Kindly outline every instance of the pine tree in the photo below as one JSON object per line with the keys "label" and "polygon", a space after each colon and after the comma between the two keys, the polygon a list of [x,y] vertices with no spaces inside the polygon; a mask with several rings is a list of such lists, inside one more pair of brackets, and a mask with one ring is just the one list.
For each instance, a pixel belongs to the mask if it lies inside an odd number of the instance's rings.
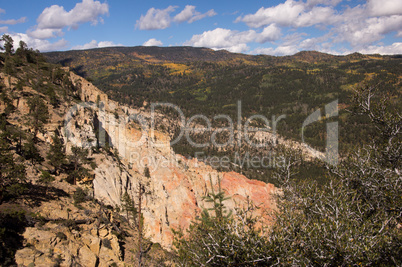
{"label": "pine tree", "polygon": [[90,161],[88,158],[89,151],[87,149],[74,146],[71,149],[72,154],[69,157],[70,162],[73,168],[72,172],[69,175],[69,181],[70,179],[74,185],[78,180],[82,180],[84,177],[88,175],[89,171],[88,169],[84,167],[84,164],[88,164]]}
{"label": "pine tree", "polygon": [[128,221],[130,220],[130,216],[135,221],[136,221],[136,217],[138,213],[133,200],[129,195],[127,191],[123,194],[122,198],[121,203],[122,201],[122,210],[125,210],[126,212],[126,217]]}
{"label": "pine tree", "polygon": [[2,133],[0,137],[0,199],[0,204],[4,197],[13,197],[22,194],[25,189],[24,183],[25,181],[25,167],[21,164],[16,163],[12,153],[11,146],[4,137],[4,133]]}
{"label": "pine tree", "polygon": [[38,95],[36,95],[28,99],[29,114],[27,115],[28,117],[28,125],[32,128],[34,136],[33,140],[34,140],[35,144],[37,141],[37,136],[38,132],[44,132],[44,126],[48,121],[50,117],[47,105],[45,103],[42,98]]}
{"label": "pine tree", "polygon": [[41,156],[38,149],[35,144],[33,140],[33,138],[31,138],[27,140],[27,141],[23,146],[23,154],[25,159],[30,160],[32,164],[39,163],[43,162],[44,159]]}
{"label": "pine tree", "polygon": [[40,183],[45,185],[45,195],[46,195],[49,184],[55,180],[54,176],[53,176],[47,171],[42,170],[41,173],[41,175],[38,181]]}
{"label": "pine tree", "polygon": [[14,41],[13,41],[12,37],[6,34],[4,34],[0,40],[4,42],[4,47],[5,53],[7,56],[11,56],[14,52],[13,45]]}
{"label": "pine tree", "polygon": [[215,193],[215,191],[213,185],[211,175],[210,178],[211,192],[205,197],[204,198],[205,201],[209,203],[213,203],[213,207],[208,209],[209,210],[214,212],[215,213],[215,217],[220,221],[227,219],[231,216],[231,211],[227,212],[224,207],[223,201],[230,199],[230,197],[225,197],[225,195],[221,188],[221,182],[219,178],[218,185],[218,192]]}
{"label": "pine tree", "polygon": [[67,162],[66,156],[64,150],[64,146],[62,140],[58,137],[58,133],[56,129],[52,137],[52,143],[50,147],[49,151],[47,155],[47,159],[49,160],[49,164],[53,167],[54,167],[54,171],[55,171],[57,175],[63,167]]}

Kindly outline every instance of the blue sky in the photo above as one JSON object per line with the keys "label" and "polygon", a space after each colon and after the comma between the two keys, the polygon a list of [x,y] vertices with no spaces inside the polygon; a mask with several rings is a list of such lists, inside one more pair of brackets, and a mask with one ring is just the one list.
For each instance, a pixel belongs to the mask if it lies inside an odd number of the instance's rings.
{"label": "blue sky", "polygon": [[149,45],[164,46],[189,46],[206,47],[250,54],[291,55],[303,50],[315,50],[332,54],[347,54],[355,52],[389,54],[402,54],[402,0],[250,0],[246,1],[206,0],[169,1],[157,0],[140,1],[124,0],[81,0],[77,1],[65,0],[17,0],[9,1],[1,0],[0,5],[0,34],[6,33],[12,36],[17,46],[20,39],[25,41],[29,46],[44,52],[49,51],[91,48],[122,45],[127,46]]}

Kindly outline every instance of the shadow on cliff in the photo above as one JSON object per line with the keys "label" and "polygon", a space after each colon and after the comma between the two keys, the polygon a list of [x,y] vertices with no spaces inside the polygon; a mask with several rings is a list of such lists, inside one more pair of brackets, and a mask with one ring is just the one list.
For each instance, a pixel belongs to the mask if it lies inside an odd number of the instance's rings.
{"label": "shadow on cliff", "polygon": [[[113,147],[113,144],[111,140],[110,136],[104,127],[102,122],[99,119],[98,115],[95,112],[94,117],[94,123],[95,133],[97,141],[97,147],[103,147],[107,146],[109,147]],[[100,105],[104,104],[102,103],[100,103]],[[103,108],[101,106],[99,108]]]}
{"label": "shadow on cliff", "polygon": [[77,66],[71,69],[71,71],[72,71],[76,74],[86,79],[88,79],[88,75],[86,71],[84,70],[84,66],[82,65],[78,65],[80,66]]}

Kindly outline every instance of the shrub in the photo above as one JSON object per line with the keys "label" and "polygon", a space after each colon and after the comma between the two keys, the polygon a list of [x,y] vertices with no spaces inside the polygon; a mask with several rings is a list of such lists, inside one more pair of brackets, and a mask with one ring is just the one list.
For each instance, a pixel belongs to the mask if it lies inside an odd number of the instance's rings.
{"label": "shrub", "polygon": [[102,240],[102,246],[103,246],[111,250],[112,249],[111,242],[109,239],[105,238]]}
{"label": "shrub", "polygon": [[79,186],[75,192],[74,191],[73,197],[74,201],[74,205],[77,205],[86,201],[87,200],[87,196],[86,192],[81,188]]}
{"label": "shrub", "polygon": [[56,237],[60,239],[61,240],[67,240],[67,236],[62,232],[57,232],[56,235]]}

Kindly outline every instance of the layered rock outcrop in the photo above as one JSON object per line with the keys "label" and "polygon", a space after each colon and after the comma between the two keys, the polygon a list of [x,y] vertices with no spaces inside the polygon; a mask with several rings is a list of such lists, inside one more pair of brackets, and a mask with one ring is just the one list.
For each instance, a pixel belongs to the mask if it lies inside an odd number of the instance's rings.
{"label": "layered rock outcrop", "polygon": [[[117,266],[123,266],[121,249],[118,238],[112,232],[112,226],[104,224],[98,224],[94,217],[99,216],[99,211],[92,210],[90,204],[85,204],[85,213],[81,210],[73,205],[66,199],[63,205],[56,201],[48,202],[42,205],[39,212],[50,221],[41,226],[31,227],[27,227],[23,235],[26,243],[24,248],[17,251],[15,258],[18,266],[107,266],[114,264]],[[73,222],[83,221],[79,228],[79,231],[75,229]]]}

